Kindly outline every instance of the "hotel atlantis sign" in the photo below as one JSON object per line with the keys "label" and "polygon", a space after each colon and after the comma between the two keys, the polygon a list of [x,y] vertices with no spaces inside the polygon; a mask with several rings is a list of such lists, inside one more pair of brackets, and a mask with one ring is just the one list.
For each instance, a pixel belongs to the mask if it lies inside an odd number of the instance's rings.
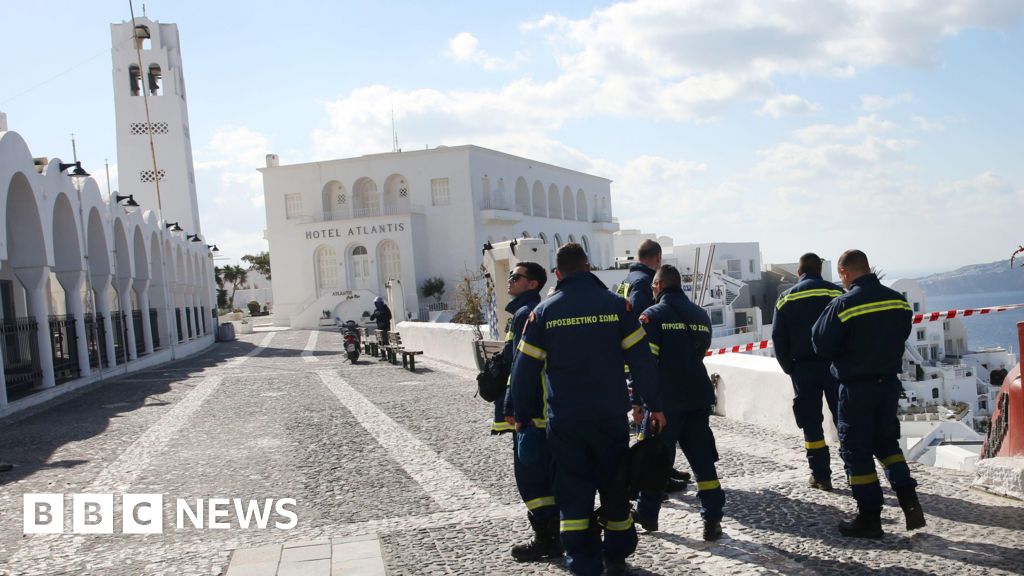
{"label": "hotel atlantis sign", "polygon": [[388,224],[380,224],[365,226],[353,226],[346,229],[340,228],[327,228],[318,230],[306,231],[306,239],[314,240],[328,238],[354,237],[359,236],[400,232],[404,232],[406,227],[404,223],[390,223]]}

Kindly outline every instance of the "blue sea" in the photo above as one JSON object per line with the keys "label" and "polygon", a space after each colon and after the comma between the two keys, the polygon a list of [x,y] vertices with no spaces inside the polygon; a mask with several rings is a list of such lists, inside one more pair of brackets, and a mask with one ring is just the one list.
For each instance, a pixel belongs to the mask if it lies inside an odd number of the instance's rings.
{"label": "blue sea", "polygon": [[[961,318],[967,330],[969,349],[999,346],[1010,349],[1019,355],[1019,348],[1016,324],[1024,320],[1024,308],[981,316]],[[1011,304],[1024,304],[1024,291],[1008,291],[983,293],[927,296],[927,304],[928,312],[970,308],[977,308]]]}

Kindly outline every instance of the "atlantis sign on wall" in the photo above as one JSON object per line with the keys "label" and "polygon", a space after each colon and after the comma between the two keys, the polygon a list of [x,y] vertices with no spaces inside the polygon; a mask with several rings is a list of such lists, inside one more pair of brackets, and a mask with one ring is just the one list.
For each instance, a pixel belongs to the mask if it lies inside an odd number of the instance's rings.
{"label": "atlantis sign on wall", "polygon": [[344,233],[343,229],[336,228],[308,231],[306,233],[306,239],[336,238],[388,233],[405,232],[405,223],[397,223],[393,224],[385,224],[365,226],[355,226],[347,229],[347,234]]}

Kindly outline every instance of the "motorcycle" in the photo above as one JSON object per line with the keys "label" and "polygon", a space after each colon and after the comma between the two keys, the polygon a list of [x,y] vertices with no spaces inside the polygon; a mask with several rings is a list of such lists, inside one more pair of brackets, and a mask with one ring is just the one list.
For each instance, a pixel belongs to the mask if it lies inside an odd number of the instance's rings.
{"label": "motorcycle", "polygon": [[361,346],[361,340],[358,327],[354,321],[349,320],[342,325],[341,331],[343,339],[343,348],[349,361],[354,365],[359,358]]}

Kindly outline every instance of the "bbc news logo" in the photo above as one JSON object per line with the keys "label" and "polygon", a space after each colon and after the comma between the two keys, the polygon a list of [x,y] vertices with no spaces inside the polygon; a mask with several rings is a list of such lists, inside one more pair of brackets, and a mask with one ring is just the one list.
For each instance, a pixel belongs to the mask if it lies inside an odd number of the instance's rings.
{"label": "bbc news logo", "polygon": [[[193,501],[179,498],[174,503],[176,529],[181,530],[188,526],[199,529],[230,529],[232,516],[241,529],[253,528],[264,529],[271,525],[277,529],[288,530],[297,526],[298,518],[294,510],[297,500],[290,498],[257,500],[233,498],[197,498]],[[71,495],[71,534],[114,534],[115,515],[114,494],[87,494],[77,493]],[[164,498],[162,494],[122,494],[121,499],[120,531],[125,534],[159,534],[164,532]],[[23,506],[24,534],[59,534],[65,532],[65,495],[60,493],[24,493]]]}

